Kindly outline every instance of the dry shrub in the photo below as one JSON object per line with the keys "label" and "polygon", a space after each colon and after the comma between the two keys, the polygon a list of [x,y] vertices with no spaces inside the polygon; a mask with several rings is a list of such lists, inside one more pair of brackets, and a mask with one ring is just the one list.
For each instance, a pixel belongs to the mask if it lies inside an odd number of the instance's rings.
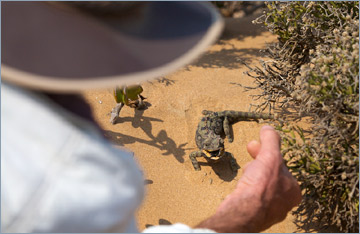
{"label": "dry shrub", "polygon": [[[246,87],[246,89],[259,89],[261,93],[254,97],[263,100],[260,105],[256,106],[256,110],[269,110],[277,113],[283,118],[279,123],[275,123],[283,139],[282,150],[287,160],[287,165],[301,185],[303,193],[303,200],[295,213],[299,227],[309,231],[318,224],[333,226],[344,232],[359,232],[359,13],[358,2],[267,2],[268,10],[260,17],[256,19],[253,23],[263,24],[272,32],[278,36],[278,42],[268,46],[265,51],[270,60],[261,61],[261,67],[252,67],[248,66],[249,70],[246,74],[254,78],[255,87]],[[308,126],[299,124],[298,120],[308,121]]]}

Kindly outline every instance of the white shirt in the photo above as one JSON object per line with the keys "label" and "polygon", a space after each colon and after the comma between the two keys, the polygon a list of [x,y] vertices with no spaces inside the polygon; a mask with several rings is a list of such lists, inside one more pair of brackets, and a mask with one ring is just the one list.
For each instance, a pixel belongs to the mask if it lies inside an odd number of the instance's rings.
{"label": "white shirt", "polygon": [[[8,232],[124,232],[137,232],[134,214],[142,201],[144,192],[144,183],[140,171],[133,158],[132,153],[112,147],[101,135],[99,131],[88,121],[75,115],[55,104],[45,96],[8,85],[3,83],[1,89],[1,218],[1,232]],[[206,229],[192,229],[183,224],[176,224],[165,226],[156,226],[149,228],[144,232],[213,232]]]}

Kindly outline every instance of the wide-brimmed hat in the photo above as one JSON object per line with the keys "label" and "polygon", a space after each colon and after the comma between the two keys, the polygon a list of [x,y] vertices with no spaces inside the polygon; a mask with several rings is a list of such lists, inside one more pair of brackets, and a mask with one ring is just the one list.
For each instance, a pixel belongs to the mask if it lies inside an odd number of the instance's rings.
{"label": "wide-brimmed hat", "polygon": [[203,2],[160,2],[86,2],[1,2],[1,36],[2,62],[1,76],[4,81],[35,89],[64,92],[70,92],[93,88],[104,88],[141,81],[162,76],[182,67],[195,59],[210,45],[216,40],[223,28],[223,22],[220,15],[209,3]]}

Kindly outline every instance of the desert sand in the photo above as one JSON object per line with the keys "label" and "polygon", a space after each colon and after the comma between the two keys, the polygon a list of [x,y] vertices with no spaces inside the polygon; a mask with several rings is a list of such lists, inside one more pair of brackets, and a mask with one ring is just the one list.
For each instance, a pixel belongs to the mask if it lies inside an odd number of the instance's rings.
{"label": "desert sand", "polygon": [[[253,99],[250,95],[257,94],[258,90],[247,92],[240,85],[253,86],[253,79],[242,73],[248,69],[239,60],[243,60],[253,66],[258,64],[261,57],[260,49],[264,49],[266,44],[276,40],[275,36],[260,26],[253,25],[251,22],[256,16],[237,19],[228,18],[223,36],[201,57],[186,67],[159,79],[141,83],[145,91],[141,94],[146,97],[147,109],[142,111],[124,107],[121,112],[119,121],[114,125],[109,123],[109,113],[115,104],[110,90],[91,90],[83,94],[92,107],[95,118],[105,131],[105,136],[111,140],[115,147],[123,147],[134,152],[134,156],[142,170],[144,174],[146,191],[145,199],[137,214],[138,226],[140,230],[152,225],[175,223],[179,222],[194,226],[212,214],[220,203],[234,188],[242,173],[242,169],[246,163],[252,160],[246,149],[247,143],[254,139],[259,140],[259,130],[263,124],[253,121],[243,121],[233,125],[234,142],[230,144],[225,140],[226,150],[234,155],[240,168],[237,174],[232,173],[227,160],[214,164],[207,164],[205,160],[199,159],[202,171],[194,171],[188,156],[196,147],[194,138],[197,125],[201,116],[201,111],[205,109],[214,111],[231,110],[248,111],[251,105],[260,102]],[[290,233],[298,230],[293,222],[294,217],[289,213],[286,219],[265,231],[276,233]]]}

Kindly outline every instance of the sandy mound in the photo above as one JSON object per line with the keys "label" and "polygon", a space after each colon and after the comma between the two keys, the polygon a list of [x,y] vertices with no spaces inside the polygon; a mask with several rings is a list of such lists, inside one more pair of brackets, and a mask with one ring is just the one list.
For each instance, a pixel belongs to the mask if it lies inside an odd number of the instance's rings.
{"label": "sandy mound", "polygon": [[[277,39],[259,26],[254,26],[251,22],[255,17],[238,19],[227,19],[225,31],[223,37],[200,58],[187,67],[168,76],[142,84],[148,107],[145,111],[136,111],[128,107],[124,107],[120,114],[121,118],[115,126],[110,124],[108,115],[115,103],[109,90],[97,90],[84,93],[85,97],[93,108],[96,119],[105,130],[106,136],[110,138],[116,147],[124,147],[134,152],[136,160],[143,169],[147,193],[146,198],[137,215],[139,230],[151,225],[164,224],[180,222],[190,225],[195,225],[212,214],[220,202],[232,191],[241,175],[243,166],[252,159],[246,151],[246,144],[253,139],[257,139],[261,124],[253,121],[244,121],[233,125],[234,143],[225,142],[226,150],[233,153],[241,168],[236,175],[231,172],[228,161],[210,165],[206,163],[202,163],[200,172],[194,171],[188,156],[196,147],[194,138],[197,124],[203,109],[216,111],[227,110],[249,111],[250,104],[257,104],[250,96],[253,92],[244,92],[243,88],[233,83],[251,86],[253,80],[242,73],[247,70],[238,59],[241,59],[253,65],[257,64],[260,57],[259,50],[265,48],[266,43],[273,41]],[[292,223],[293,217],[289,214],[286,220],[265,231],[268,232],[295,232],[297,227]]]}

